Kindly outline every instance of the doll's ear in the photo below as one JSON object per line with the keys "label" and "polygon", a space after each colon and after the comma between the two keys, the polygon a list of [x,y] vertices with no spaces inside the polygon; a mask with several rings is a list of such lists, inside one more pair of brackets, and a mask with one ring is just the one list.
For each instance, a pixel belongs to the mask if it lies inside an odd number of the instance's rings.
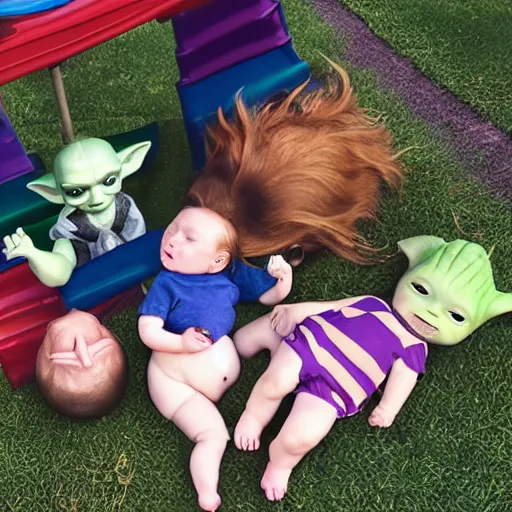
{"label": "doll's ear", "polygon": [[64,200],[58,190],[54,175],[53,173],[47,173],[26,185],[28,189],[33,191],[37,193],[47,200],[53,203],[60,204],[64,204]]}
{"label": "doll's ear", "polygon": [[399,241],[398,244],[399,249],[406,255],[409,261],[409,269],[415,266],[419,263],[427,259],[440,247],[446,244],[445,240],[439,237],[427,235],[422,235],[413,237]]}
{"label": "doll's ear", "polygon": [[495,297],[491,303],[487,311],[487,319],[490,319],[512,311],[512,293],[505,293],[496,291]]}
{"label": "doll's ear", "polygon": [[151,141],[146,141],[132,145],[118,152],[117,154],[122,166],[121,171],[121,178],[124,179],[139,170],[151,146]]}

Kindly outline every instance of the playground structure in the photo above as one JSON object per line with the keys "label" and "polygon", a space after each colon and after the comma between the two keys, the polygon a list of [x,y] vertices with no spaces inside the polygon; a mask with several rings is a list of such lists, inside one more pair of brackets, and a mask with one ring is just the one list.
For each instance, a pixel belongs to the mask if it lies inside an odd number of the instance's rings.
{"label": "playground structure", "polygon": [[[310,77],[309,66],[294,50],[280,0],[211,0],[72,0],[59,7],[24,16],[0,18],[0,85],[35,71],[49,67],[61,116],[64,143],[73,141],[73,129],[59,64],[74,55],[154,19],[172,22],[177,45],[176,54],[180,77],[176,87],[180,101],[194,169],[199,170],[205,163],[204,138],[206,124],[214,118],[219,106],[228,118],[232,114],[235,96],[240,90],[244,102],[251,107],[292,89]],[[95,259],[76,270],[68,284],[56,289],[43,286],[33,275],[24,257],[7,262],[0,259],[0,280],[2,291],[0,298],[0,363],[11,386],[17,387],[33,379],[36,355],[48,323],[73,308],[89,311],[101,318],[120,310],[134,300],[140,300],[140,283],[157,274],[159,267],[159,245],[163,230],[154,230]],[[26,189],[26,184],[44,172],[44,165],[36,154],[26,155],[9,121],[3,110],[0,136],[0,239],[21,225],[43,249],[51,250],[52,243],[47,234],[61,208]],[[143,166],[150,167],[156,156],[158,125],[153,123],[137,130],[104,138],[118,150],[136,142],[151,140],[153,144]]]}
{"label": "playground structure", "polygon": [[280,92],[292,89],[309,78],[310,72],[308,64],[299,58],[292,45],[281,4],[275,0],[247,0],[235,3],[229,0],[216,0],[202,7],[181,13],[172,20],[177,45],[176,57],[180,73],[177,89],[182,108],[185,127],[191,151],[194,170],[204,166],[204,126],[215,117],[217,108],[221,107],[227,118],[232,114],[235,94],[240,90],[244,101],[248,106],[253,106]]}
{"label": "playground structure", "polygon": [[0,185],[26,173],[34,170],[34,166],[26,154],[22,145],[14,130],[6,113],[0,102],[0,146],[2,149],[0,164]]}

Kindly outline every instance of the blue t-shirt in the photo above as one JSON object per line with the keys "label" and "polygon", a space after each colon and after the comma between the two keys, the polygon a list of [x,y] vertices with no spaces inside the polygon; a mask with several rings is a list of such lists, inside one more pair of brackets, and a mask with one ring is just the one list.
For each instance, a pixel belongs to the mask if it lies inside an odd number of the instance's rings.
{"label": "blue t-shirt", "polygon": [[224,273],[192,275],[173,272],[163,269],[156,277],[139,309],[139,314],[158,316],[164,320],[164,327],[167,331],[177,334],[182,334],[188,327],[196,327],[208,329],[212,333],[214,341],[229,333],[233,328],[235,321],[235,306],[239,299],[239,289]]}

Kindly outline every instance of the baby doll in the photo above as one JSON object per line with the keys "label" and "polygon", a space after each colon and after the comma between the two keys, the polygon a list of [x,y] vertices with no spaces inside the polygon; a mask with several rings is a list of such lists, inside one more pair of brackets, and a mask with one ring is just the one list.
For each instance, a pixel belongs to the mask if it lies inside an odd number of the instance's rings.
{"label": "baby doll", "polygon": [[[232,225],[218,214],[206,208],[188,207],[182,210],[167,228],[162,238],[160,256],[164,268],[157,276],[139,310],[138,328],[141,339],[152,351],[148,367],[148,386],[151,399],[161,414],[175,424],[196,444],[190,457],[190,470],[201,508],[205,510],[217,510],[221,500],[217,492],[220,464],[229,436],[222,417],[214,404],[237,379],[240,372],[240,361],[233,342],[228,336],[235,322],[235,305],[239,299],[239,290],[229,277],[227,267],[237,251],[237,237]],[[259,298],[262,303],[274,304],[285,298],[291,289],[292,279],[291,267],[280,257],[276,257],[267,269],[278,281]]]}
{"label": "baby doll", "polygon": [[75,268],[127,241],[133,240],[146,232],[145,222],[133,199],[121,191],[122,181],[140,168],[151,145],[149,141],[130,146],[117,153],[107,141],[95,138],[89,138],[71,143],[59,152],[55,159],[53,172],[46,174],[30,183],[27,187],[52,202],[65,205],[50,232],[50,238],[55,241],[52,251],[44,251],[35,247],[30,237],[20,228],[13,234],[3,238],[7,260],[22,256],[26,257],[31,269],[41,282],[47,286],[56,287],[66,284]]}
{"label": "baby doll", "polygon": [[86,312],[72,309],[68,314],[52,322],[48,326],[46,335],[38,352],[36,363],[36,384],[43,398],[54,411],[67,417],[78,419],[98,418],[110,413],[119,405],[126,391],[128,380],[128,364],[124,351],[112,332],[102,325],[96,317]]}
{"label": "baby doll", "polygon": [[392,301],[392,308],[376,297],[365,296],[329,302],[316,302],[277,306],[271,313],[245,326],[234,335],[235,343],[243,357],[250,357],[263,348],[270,348],[272,355],[269,366],[254,387],[235,430],[235,445],[242,450],[258,450],[261,431],[274,415],[282,399],[294,389],[297,394],[291,412],[275,440],[269,445],[269,460],[261,484],[268,500],[279,500],[284,497],[291,472],[301,459],[326,436],[336,419],[356,414],[389,374],[381,400],[368,419],[371,426],[390,427],[416,384],[418,375],[424,372],[428,344],[453,345],[459,343],[490,318],[512,311],[512,294],[498,292],[495,287],[490,262],[484,249],[477,244],[459,240],[447,243],[439,237],[419,236],[399,242],[399,246],[409,259],[409,268],[399,282]]}

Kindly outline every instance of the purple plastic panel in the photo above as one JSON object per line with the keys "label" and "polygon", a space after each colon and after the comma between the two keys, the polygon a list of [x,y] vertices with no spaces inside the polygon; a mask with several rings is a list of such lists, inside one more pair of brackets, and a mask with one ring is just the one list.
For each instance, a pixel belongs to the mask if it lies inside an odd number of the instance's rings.
{"label": "purple plastic panel", "polygon": [[12,179],[27,173],[32,172],[34,168],[25,151],[14,130],[4,109],[0,98],[0,185]]}
{"label": "purple plastic panel", "polygon": [[180,86],[190,84],[244,61],[272,50],[289,42],[291,38],[282,22],[281,4],[276,0],[216,0],[199,8],[184,12],[173,18],[173,26],[177,43],[176,56],[181,75]]}

